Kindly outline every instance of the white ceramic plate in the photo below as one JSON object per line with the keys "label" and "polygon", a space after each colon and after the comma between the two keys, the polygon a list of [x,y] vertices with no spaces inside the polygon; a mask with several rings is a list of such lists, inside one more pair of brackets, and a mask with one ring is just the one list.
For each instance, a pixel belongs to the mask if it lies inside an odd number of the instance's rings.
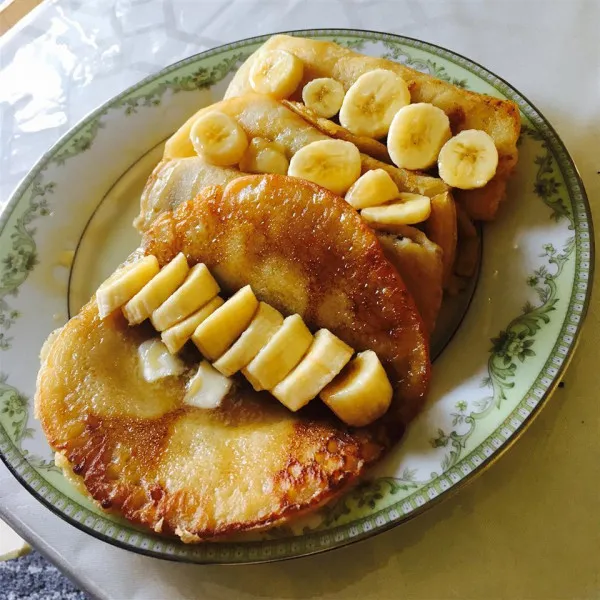
{"label": "white ceramic plate", "polygon": [[340,500],[299,523],[227,542],[188,546],[149,534],[102,512],[68,484],[52,461],[52,454],[32,413],[39,349],[50,331],[63,324],[92,294],[98,285],[140,241],[131,225],[144,181],[160,155],[162,142],[196,109],[221,98],[234,70],[265,38],[255,38],[223,46],[173,65],[111,100],[72,130],[42,158],[16,192],[0,218],[0,455],[17,478],[41,501],[72,524],[104,540],[134,551],[184,561],[224,563],[258,562],[300,556],[341,546],[377,533],[417,515],[489,466],[523,431],[553,391],[573,353],[588,304],[594,260],[591,216],[583,186],[561,140],[540,113],[512,87],[480,66],[447,50],[408,38],[364,31],[321,30],[296,32],[300,35],[334,40],[368,54],[389,57],[472,90],[515,100],[521,109],[523,124],[519,164],[497,221],[484,227],[484,247],[479,281],[466,317],[435,363],[429,403],[403,440],[364,482]]}

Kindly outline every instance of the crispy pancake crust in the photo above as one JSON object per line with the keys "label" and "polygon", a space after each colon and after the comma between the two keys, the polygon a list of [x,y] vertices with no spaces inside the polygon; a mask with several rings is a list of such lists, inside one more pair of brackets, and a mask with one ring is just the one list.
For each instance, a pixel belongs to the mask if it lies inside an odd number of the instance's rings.
{"label": "crispy pancake crust", "polygon": [[144,253],[156,255],[162,266],[182,251],[193,262],[204,262],[227,292],[233,292],[250,283],[258,297],[286,314],[299,313],[311,328],[326,327],[358,351],[368,349],[374,350],[386,368],[395,387],[395,401],[387,421],[403,422],[402,414],[414,414],[426,392],[429,376],[428,345],[424,326],[413,301],[398,273],[386,258],[374,233],[343,199],[316,185],[301,179],[277,175],[258,175],[235,179],[224,190],[220,187],[206,188],[194,201],[182,203],[175,211],[159,217],[143,238]]}
{"label": "crispy pancake crust", "polygon": [[[347,429],[318,401],[297,413],[291,413],[267,393],[256,393],[240,376],[219,409],[202,410],[184,405],[185,384],[200,356],[190,347],[181,355],[191,368],[186,374],[149,383],[141,377],[136,350],[143,341],[157,335],[149,324],[131,328],[119,311],[100,321],[94,299],[47,344],[38,378],[35,409],[51,447],[63,456],[92,498],[104,508],[160,533],[179,535],[187,543],[274,525],[324,504],[347,488],[404,432],[405,424],[422,403],[429,377],[428,350],[422,323],[398,274],[387,260],[372,231],[363,224],[356,212],[338,197],[308,182],[282,176],[253,176],[236,179],[225,188],[214,187],[159,218],[144,238],[143,252],[155,254],[163,265],[182,250],[191,264],[203,260],[229,293],[250,282],[258,295],[286,313],[301,312],[311,327],[326,326],[359,349],[372,348],[377,351],[396,385],[392,410],[369,428]],[[137,251],[130,260],[138,260],[142,253]]]}
{"label": "crispy pancake crust", "polygon": [[240,379],[219,410],[200,410],[183,404],[186,377],[169,378],[150,384],[141,377],[137,364],[137,345],[155,334],[150,326],[131,328],[119,312],[101,322],[94,300],[66,325],[54,341],[38,375],[37,412],[50,445],[68,460],[73,472],[85,486],[91,497],[103,507],[160,533],[177,534],[187,543],[257,528],[263,528],[324,503],[352,483],[363,470],[379,456],[384,446],[372,440],[369,432],[350,432],[334,419],[294,415],[266,393],[258,394]]}
{"label": "crispy pancake crust", "polygon": [[247,59],[237,72],[226,91],[225,98],[241,96],[251,90],[249,75],[252,64],[262,49],[283,49],[299,57],[304,63],[304,77],[291,100],[301,100],[301,89],[307,82],[319,77],[331,77],[339,81],[347,90],[361,74],[376,68],[390,69],[403,77],[409,86],[412,102],[423,102],[430,103],[444,110],[450,119],[451,127],[454,134],[466,129],[483,129],[493,138],[499,154],[499,163],[496,178],[479,190],[465,190],[456,195],[472,218],[478,220],[489,220],[494,218],[505,192],[507,179],[513,171],[518,159],[517,143],[521,125],[518,106],[513,102],[469,91],[413,69],[394,61],[362,55],[333,43],[284,35],[277,35],[270,38],[266,43]]}

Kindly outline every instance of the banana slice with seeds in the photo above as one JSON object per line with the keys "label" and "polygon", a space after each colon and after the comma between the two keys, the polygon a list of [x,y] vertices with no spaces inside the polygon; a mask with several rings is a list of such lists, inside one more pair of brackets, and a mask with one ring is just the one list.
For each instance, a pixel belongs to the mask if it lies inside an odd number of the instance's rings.
{"label": "banana slice with seeds", "polygon": [[283,380],[300,361],[312,343],[313,337],[300,316],[296,314],[288,317],[284,320],[283,324],[242,372],[253,386],[256,391],[273,389],[279,382]]}
{"label": "banana slice with seeds", "polygon": [[428,219],[431,213],[431,201],[429,197],[411,193],[406,192],[398,194],[398,200],[381,206],[376,206],[363,209],[360,213],[362,218],[366,221],[380,225],[410,225],[420,223]]}
{"label": "banana slice with seeds", "polygon": [[410,103],[410,92],[407,84],[400,76],[390,70],[382,69],[375,69],[360,76],[352,85],[346,93],[339,114],[340,124],[354,134],[376,138],[381,138],[387,134],[394,116],[400,109]]}
{"label": "banana slice with seeds", "polygon": [[439,175],[448,185],[461,189],[471,189],[483,187],[492,179],[496,172],[498,164],[498,153],[493,140],[486,132],[479,130],[464,130],[446,142],[439,153],[438,162]]}
{"label": "banana slice with seeds", "polygon": [[304,67],[303,62],[296,56],[284,50],[264,51],[257,56],[250,70],[249,77],[250,84],[255,92],[271,96],[278,99],[287,98],[295,91],[303,77]]}
{"label": "banana slice with seeds", "polygon": [[388,409],[391,403],[393,391],[384,369],[375,352],[368,350],[358,354],[346,367],[342,373],[320,393],[320,397],[331,410],[343,421],[349,425],[358,427],[368,425],[383,415]]}
{"label": "banana slice with seeds", "polygon": [[397,186],[388,173],[382,169],[374,169],[363,174],[350,188],[345,196],[345,200],[356,209],[360,209],[384,204],[398,198],[400,192]]}
{"label": "banana slice with seeds", "polygon": [[150,318],[153,326],[157,331],[161,332],[180,322],[214,298],[220,291],[219,286],[204,263],[200,263],[191,268],[182,285],[164,302],[153,312]]}
{"label": "banana slice with seeds", "polygon": [[221,297],[217,296],[200,309],[182,321],[161,332],[161,338],[171,353],[175,354],[185,345],[199,325],[218,308],[225,302]]}
{"label": "banana slice with seeds", "polygon": [[388,151],[393,162],[398,167],[412,170],[427,169],[435,164],[442,147],[451,137],[450,121],[444,111],[437,107],[427,103],[415,103],[401,108],[393,118],[389,131],[387,141]]}
{"label": "banana slice with seeds", "polygon": [[198,326],[192,336],[192,340],[204,356],[212,361],[221,357],[249,325],[258,307],[258,302],[249,284],[237,292]]}
{"label": "banana slice with seeds", "polygon": [[262,348],[282,325],[284,320],[281,313],[266,303],[260,301],[258,310],[248,327],[234,344],[212,365],[225,376],[231,376],[250,363]]}
{"label": "banana slice with seeds", "polygon": [[311,400],[318,395],[323,388],[332,381],[350,360],[354,352],[352,348],[326,329],[321,329],[315,334],[313,342],[308,351],[296,368],[272,389],[272,394],[289,409],[295,412],[304,406]]}
{"label": "banana slice with seeds", "polygon": [[339,195],[343,195],[360,176],[361,170],[361,161],[360,152],[354,144],[345,141],[332,139],[315,141],[308,144],[302,148],[292,157],[288,171],[288,175],[305,179],[321,186]]}
{"label": "banana slice with seeds", "polygon": [[213,111],[198,118],[192,126],[189,135],[192,144],[198,155],[203,157],[211,164],[219,166],[230,166],[238,164],[242,158],[248,146],[248,140],[245,132],[233,118],[221,112]]}
{"label": "banana slice with seeds", "polygon": [[307,83],[302,90],[302,98],[305,105],[321,117],[326,118],[330,118],[338,113],[344,100],[345,92],[341,83],[331,78],[317,78]]}
{"label": "banana slice with seeds", "polygon": [[178,289],[185,279],[189,270],[187,259],[183,253],[179,253],[173,260],[162,268],[159,273],[134,296],[123,308],[123,313],[130,325],[135,325],[141,323],[146,319],[173,293]]}
{"label": "banana slice with seeds", "polygon": [[277,145],[263,138],[257,137],[252,139],[239,165],[240,170],[249,173],[273,173],[285,175],[289,166],[289,162],[286,156]]}
{"label": "banana slice with seeds", "polygon": [[121,307],[137,294],[160,270],[158,259],[151,255],[129,264],[125,265],[110,276],[105,282],[101,284],[96,293],[96,301],[100,318],[104,319],[115,310]]}

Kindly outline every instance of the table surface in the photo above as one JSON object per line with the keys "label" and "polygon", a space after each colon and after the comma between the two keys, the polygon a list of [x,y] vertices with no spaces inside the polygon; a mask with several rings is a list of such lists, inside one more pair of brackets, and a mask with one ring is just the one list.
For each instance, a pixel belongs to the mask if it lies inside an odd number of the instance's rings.
{"label": "table surface", "polygon": [[[276,564],[241,567],[201,566],[174,564],[129,553],[98,541],[68,525],[36,501],[0,466],[0,514],[95,598],[191,598],[409,598],[413,599],[470,598],[590,599],[600,597],[600,405],[596,394],[600,384],[597,343],[600,336],[599,310],[593,302],[576,356],[564,384],[526,434],[503,459],[459,494],[403,526],[362,543],[323,555]],[[43,152],[86,113],[141,78],[191,54],[236,39],[286,29],[325,27],[356,27],[400,33],[442,45],[478,61],[516,86],[549,118],[568,147],[584,179],[594,213],[600,211],[600,2],[593,0],[515,0],[345,1],[280,0],[268,1],[117,0],[57,1],[45,2],[0,40],[0,206]]]}

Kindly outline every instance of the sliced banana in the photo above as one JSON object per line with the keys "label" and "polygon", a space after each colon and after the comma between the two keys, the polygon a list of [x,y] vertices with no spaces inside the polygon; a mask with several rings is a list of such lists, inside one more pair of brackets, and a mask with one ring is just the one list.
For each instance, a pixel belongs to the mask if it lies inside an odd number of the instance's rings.
{"label": "sliced banana", "polygon": [[242,158],[248,146],[248,140],[245,132],[233,118],[221,112],[213,111],[198,118],[192,126],[189,134],[192,144],[198,155],[202,157],[211,164],[219,166],[229,166],[238,164]]}
{"label": "sliced banana", "polygon": [[115,310],[121,307],[137,294],[160,270],[158,261],[155,256],[149,255],[133,263],[128,264],[119,269],[108,278],[105,282],[101,284],[96,293],[96,301],[100,318],[104,319]]}
{"label": "sliced banana", "polygon": [[410,92],[407,84],[400,76],[390,70],[382,69],[375,69],[360,76],[347,91],[342,104],[339,115],[340,124],[354,134],[376,138],[381,138],[387,134],[394,116],[400,109],[410,103]]}
{"label": "sliced banana", "polygon": [[345,91],[341,83],[331,78],[317,78],[309,82],[303,87],[302,94],[302,98],[305,105],[321,117],[326,118],[330,118],[338,113],[342,105],[345,95]]}
{"label": "sliced banana", "polygon": [[224,376],[211,366],[206,360],[200,362],[197,373],[188,382],[186,393],[184,397],[184,403],[190,406],[202,409],[214,409],[220,406],[222,402],[232,387],[232,380]]}
{"label": "sliced banana", "polygon": [[451,137],[450,121],[444,111],[434,105],[426,103],[417,103],[402,107],[393,118],[387,138],[388,151],[393,162],[398,167],[412,170],[427,169],[435,164],[442,147]]}
{"label": "sliced banana", "polygon": [[159,273],[136,294],[123,308],[123,313],[130,325],[136,325],[142,322],[146,319],[170,296],[178,289],[185,279],[189,270],[187,259],[183,253],[179,253],[173,260],[162,268]]}
{"label": "sliced banana", "polygon": [[257,56],[250,70],[249,81],[252,88],[255,92],[271,96],[278,99],[287,98],[295,91],[303,77],[304,67],[302,60],[285,50],[264,51]]}
{"label": "sliced banana", "polygon": [[253,359],[279,328],[283,323],[283,316],[275,309],[264,302],[260,302],[258,309],[248,327],[234,344],[212,365],[225,376],[231,376],[250,363]]}
{"label": "sliced banana", "polygon": [[300,316],[296,314],[288,317],[284,320],[283,324],[242,372],[253,386],[256,391],[272,389],[287,376],[290,372],[300,361],[312,343],[313,337]]}
{"label": "sliced banana", "polygon": [[277,145],[263,138],[257,137],[252,139],[246,151],[239,164],[240,170],[249,173],[273,173],[285,175],[289,166],[289,162],[286,156]]}
{"label": "sliced banana", "polygon": [[326,385],[330,383],[350,360],[354,352],[352,348],[326,329],[321,329],[315,334],[314,339],[308,351],[294,370],[272,389],[272,394],[289,409],[295,412],[304,406],[317,395]]}
{"label": "sliced banana", "polygon": [[148,382],[153,382],[166,377],[181,375],[185,370],[185,364],[177,357],[170,353],[167,347],[160,339],[152,338],[142,343],[138,348],[138,352],[139,362],[143,378]]}
{"label": "sliced banana", "polygon": [[150,318],[152,324],[157,331],[161,332],[178,323],[206,304],[216,296],[220,290],[219,286],[204,263],[200,263],[191,268],[183,284],[162,304],[153,312]]}
{"label": "sliced banana", "polygon": [[359,427],[368,425],[383,415],[389,408],[393,392],[390,382],[375,352],[368,350],[357,355],[354,360],[350,362],[342,373],[320,393],[320,397],[331,410],[343,421],[349,425]]}
{"label": "sliced banana", "polygon": [[464,130],[446,142],[439,153],[438,162],[439,175],[448,185],[461,189],[471,189],[483,187],[492,179],[496,172],[498,164],[498,153],[493,140],[486,132],[479,130]]}
{"label": "sliced banana", "polygon": [[360,176],[361,170],[361,163],[360,152],[354,144],[340,140],[318,140],[310,143],[302,148],[291,158],[288,175],[305,179],[321,186],[339,195],[343,195]]}
{"label": "sliced banana", "polygon": [[410,225],[420,223],[428,219],[431,213],[431,201],[429,197],[411,193],[405,192],[398,194],[398,199],[385,205],[366,208],[360,212],[362,218],[369,223],[374,223],[380,225]]}
{"label": "sliced banana", "polygon": [[175,354],[185,345],[199,325],[218,308],[225,302],[220,296],[216,296],[204,306],[182,321],[161,332],[161,338],[171,353]]}
{"label": "sliced banana", "polygon": [[192,336],[192,340],[204,356],[212,361],[221,357],[249,325],[258,307],[258,302],[249,284],[237,292],[198,326]]}
{"label": "sliced banana", "polygon": [[398,198],[400,192],[397,186],[388,173],[382,169],[374,169],[363,174],[350,188],[345,196],[345,200],[356,209],[360,209],[384,204]]}

